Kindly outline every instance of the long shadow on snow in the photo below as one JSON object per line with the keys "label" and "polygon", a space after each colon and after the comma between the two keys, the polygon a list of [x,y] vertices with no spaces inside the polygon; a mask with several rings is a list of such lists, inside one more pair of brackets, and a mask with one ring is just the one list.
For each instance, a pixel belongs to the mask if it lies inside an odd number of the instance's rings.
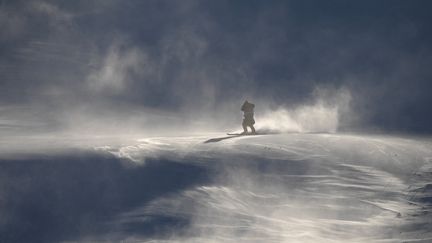
{"label": "long shadow on snow", "polygon": [[[48,157],[0,161],[0,242],[56,242],[66,240],[75,240],[87,235],[104,234],[110,232],[109,221],[119,213],[126,212],[164,194],[177,191],[199,183],[205,183],[208,177],[206,169],[197,166],[177,163],[170,161],[147,161],[146,166],[125,167],[120,160],[112,156],[85,152],[74,153]],[[166,218],[159,218],[137,226],[130,225],[129,232],[144,235],[151,235],[164,228],[171,226],[181,227],[188,224],[185,220]]]}
{"label": "long shadow on snow", "polygon": [[202,143],[209,143],[220,142],[220,141],[234,138],[238,137],[247,136],[252,136],[265,135],[280,134],[282,134],[278,132],[266,131],[257,131],[257,133],[255,134],[248,133],[246,134],[234,134],[222,137],[212,138],[205,141]]}

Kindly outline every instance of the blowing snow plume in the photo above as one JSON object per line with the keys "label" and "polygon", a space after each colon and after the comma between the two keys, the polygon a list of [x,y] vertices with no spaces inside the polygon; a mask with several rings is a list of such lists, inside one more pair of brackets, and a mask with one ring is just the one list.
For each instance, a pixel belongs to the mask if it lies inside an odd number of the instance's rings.
{"label": "blowing snow plume", "polygon": [[336,132],[341,124],[341,120],[346,120],[345,116],[347,116],[349,112],[349,108],[351,97],[349,90],[342,88],[341,89],[334,91],[323,89],[316,89],[314,93],[314,100],[312,104],[299,106],[291,108],[286,108],[281,106],[277,108],[264,113],[260,119],[257,126],[260,131],[273,132],[327,132],[332,133]]}

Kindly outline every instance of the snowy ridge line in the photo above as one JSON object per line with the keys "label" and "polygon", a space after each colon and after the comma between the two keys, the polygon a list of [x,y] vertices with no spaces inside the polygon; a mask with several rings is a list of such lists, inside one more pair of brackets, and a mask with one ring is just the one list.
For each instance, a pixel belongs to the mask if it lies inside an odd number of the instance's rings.
{"label": "snowy ridge line", "polygon": [[[125,154],[129,152],[136,158],[154,155],[176,159],[189,164],[188,158],[212,158],[212,164],[201,164],[205,166],[221,165],[220,178],[215,180],[216,185],[200,186],[159,199],[121,217],[124,223],[133,215],[159,215],[187,218],[192,221],[190,227],[175,237],[177,242],[218,242],[222,237],[228,242],[240,242],[255,239],[263,239],[267,242],[320,242],[342,242],[348,237],[355,242],[381,242],[406,239],[420,233],[409,229],[411,215],[415,212],[419,212],[419,205],[409,204],[405,198],[411,193],[407,184],[413,169],[422,170],[420,160],[411,160],[417,156],[430,156],[432,152],[425,147],[419,147],[417,141],[387,137],[383,138],[339,135],[335,134],[282,134],[276,135],[244,137],[225,140],[212,144],[199,143],[197,138],[185,139],[174,139],[148,140],[131,149],[126,147]],[[353,234],[358,231],[368,233],[369,237],[363,237]],[[266,168],[265,173],[256,171],[257,165]],[[307,212],[307,215],[298,215],[299,211]],[[242,237],[233,237],[243,231]],[[340,226],[345,226],[346,230],[340,231]],[[204,230],[205,235],[195,235]],[[399,230],[404,230],[407,234],[400,234]],[[226,230],[221,232],[218,228]]]}

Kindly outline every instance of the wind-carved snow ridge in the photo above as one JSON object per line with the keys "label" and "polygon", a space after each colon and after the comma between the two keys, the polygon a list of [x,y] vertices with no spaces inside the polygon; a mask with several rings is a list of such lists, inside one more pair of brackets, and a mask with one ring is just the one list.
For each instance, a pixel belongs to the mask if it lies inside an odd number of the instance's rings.
{"label": "wind-carved snow ridge", "polygon": [[[430,212],[430,179],[432,148],[429,142],[399,138],[330,134],[282,134],[272,135],[238,137],[211,144],[198,142],[200,138],[178,138],[143,140],[132,149],[128,147],[121,148],[123,155],[137,158],[139,147],[145,155],[159,150],[184,163],[193,163],[187,158],[213,158],[213,162],[200,164],[214,172],[210,183],[195,185],[182,191],[163,196],[119,216],[113,223],[117,226],[119,238],[129,240],[146,240],[152,242],[334,242],[407,242],[432,239],[430,221],[427,216]],[[174,227],[151,236],[145,236],[126,234],[122,236],[122,229],[139,222],[158,222],[157,218],[181,220],[188,223],[179,228]]]}
{"label": "wind-carved snow ridge", "polygon": [[117,148],[107,147],[105,146],[96,148],[96,149],[108,152],[119,158],[127,159],[139,165],[145,165],[146,159],[165,158],[170,158],[174,160],[180,160],[189,153],[193,151],[193,147],[197,144],[202,143],[202,137],[155,137],[151,138],[139,139],[136,144],[132,145],[125,146],[121,146]]}

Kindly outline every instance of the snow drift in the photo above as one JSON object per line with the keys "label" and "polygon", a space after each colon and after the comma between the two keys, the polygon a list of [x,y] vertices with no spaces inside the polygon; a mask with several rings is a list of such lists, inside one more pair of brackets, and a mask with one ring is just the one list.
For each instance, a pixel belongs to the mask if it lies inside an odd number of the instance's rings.
{"label": "snow drift", "polygon": [[[430,192],[425,175],[430,172],[432,149],[430,142],[392,137],[330,134],[282,134],[228,138],[215,143],[203,143],[206,137],[156,138],[141,140],[135,145],[109,149],[111,153],[143,165],[146,158],[174,159],[180,163],[193,163],[207,168],[211,173],[211,182],[166,195],[138,208],[122,214],[111,223],[119,229],[142,222],[156,222],[160,219],[182,219],[188,223],[151,236],[141,236],[137,234],[124,234],[120,229],[116,236],[119,240],[154,240],[151,242],[344,242],[348,239],[352,242],[387,242],[431,239],[429,219],[418,214],[424,212],[427,204],[424,200]],[[419,194],[414,190],[421,190],[423,194]]]}

